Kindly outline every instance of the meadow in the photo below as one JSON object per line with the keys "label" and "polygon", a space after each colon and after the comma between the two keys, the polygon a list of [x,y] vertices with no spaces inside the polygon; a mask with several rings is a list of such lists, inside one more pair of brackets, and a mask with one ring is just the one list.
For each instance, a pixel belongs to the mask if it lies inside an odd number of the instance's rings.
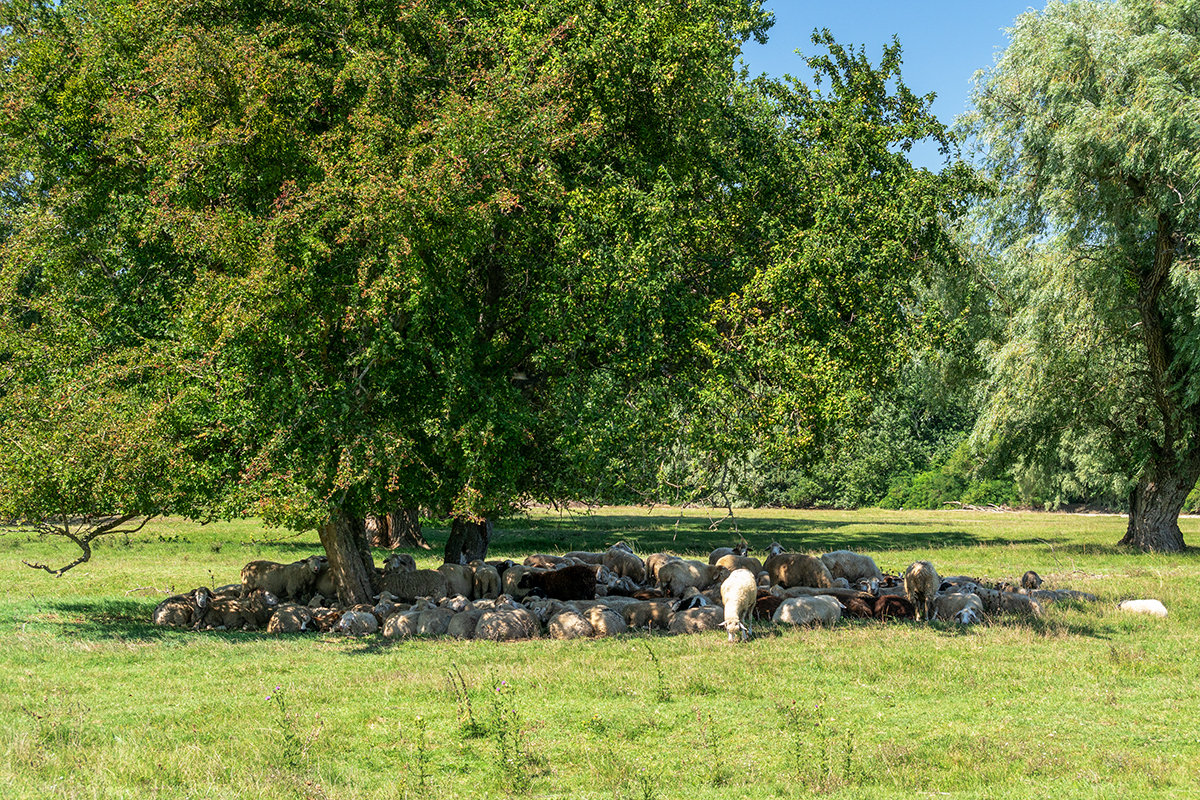
{"label": "meadow", "polygon": [[[930,558],[942,573],[1011,579],[1032,568],[1052,587],[1092,591],[1101,602],[1053,606],[1042,619],[1000,618],[975,627],[843,620],[834,630],[781,630],[762,624],[749,644],[729,645],[723,632],[683,637],[637,634],[592,641],[483,642],[355,640],[331,634],[286,636],[168,630],[150,625],[151,611],[165,593],[235,582],[242,564],[254,559],[292,561],[320,550],[315,533],[297,535],[248,521],[204,525],[169,519],[101,544],[92,561],[57,579],[21,565],[21,559],[50,561],[70,551],[23,532],[0,533],[0,798],[22,798],[563,798],[984,797],[1160,798],[1200,796],[1200,660],[1198,645],[1200,554],[1145,555],[1115,547],[1126,525],[1122,517],[1032,513],[738,510],[732,520],[703,510],[608,508],[589,514],[538,511],[499,523],[489,557],[596,548],[624,539],[643,555],[661,549],[698,555],[744,536],[756,552],[775,539],[800,552],[849,548],[872,555],[886,572],[899,572],[915,558]],[[1117,600],[1156,597],[1171,610],[1166,620],[1119,612]],[[434,553],[415,553],[420,566],[435,567],[445,529],[426,528]],[[1184,519],[1185,540],[1200,545],[1200,520]]]}

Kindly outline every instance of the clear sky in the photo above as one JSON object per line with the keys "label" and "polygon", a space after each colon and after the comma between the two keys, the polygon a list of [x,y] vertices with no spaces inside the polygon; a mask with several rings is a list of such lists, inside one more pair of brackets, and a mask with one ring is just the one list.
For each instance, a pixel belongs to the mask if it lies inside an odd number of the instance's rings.
{"label": "clear sky", "polygon": [[[826,0],[767,0],[766,5],[776,16],[766,46],[749,41],[743,56],[753,75],[764,72],[777,77],[789,73],[810,83],[811,74],[794,50],[810,54],[817,52],[809,38],[814,28],[829,28],[838,42],[844,45],[865,45],[868,56],[877,64],[884,45],[897,35],[903,49],[902,77],[916,94],[937,93],[933,111],[946,124],[967,109],[972,77],[976,70],[990,66],[1008,42],[1004,31],[1020,13],[1045,6],[1042,0]],[[935,147],[915,147],[911,156],[915,164],[937,170],[943,165]]]}

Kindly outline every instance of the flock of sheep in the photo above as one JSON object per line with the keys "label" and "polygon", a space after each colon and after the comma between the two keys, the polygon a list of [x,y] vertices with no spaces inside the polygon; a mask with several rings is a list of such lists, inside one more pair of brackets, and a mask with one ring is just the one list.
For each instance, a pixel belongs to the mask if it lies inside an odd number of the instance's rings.
{"label": "flock of sheep", "polygon": [[844,550],[817,556],[788,552],[773,542],[763,562],[750,555],[745,544],[713,550],[707,563],[661,552],[639,557],[628,545],[619,542],[603,552],[574,551],[562,555],[534,554],[517,564],[510,560],[443,565],[435,570],[417,569],[412,556],[395,552],[376,573],[377,602],[345,608],[336,603],[337,588],[324,556],[314,556],[289,564],[255,560],[242,569],[241,582],[213,590],[203,587],[165,599],[153,612],[155,624],[202,630],[337,631],[353,635],[382,634],[390,639],[446,635],[464,639],[511,640],[547,635],[561,639],[612,635],[637,629],[687,633],[724,629],[730,642],[749,638],[754,620],[793,625],[835,625],[843,615],[860,618],[938,620],[968,625],[1000,613],[1041,615],[1044,604],[1064,599],[1097,600],[1082,592],[1043,590],[1037,573],[1027,571],[1018,585],[988,583],[963,576],[941,578],[930,561],[916,561],[901,575],[885,576],[871,557]]}

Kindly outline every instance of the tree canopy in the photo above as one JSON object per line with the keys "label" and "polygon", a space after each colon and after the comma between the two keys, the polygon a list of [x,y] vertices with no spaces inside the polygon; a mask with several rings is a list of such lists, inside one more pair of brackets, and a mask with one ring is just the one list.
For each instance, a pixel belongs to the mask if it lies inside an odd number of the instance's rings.
{"label": "tree canopy", "polygon": [[1181,507],[1200,474],[1200,310],[1195,260],[1200,221],[1200,122],[1194,112],[1200,90],[1194,69],[1200,56],[1200,7],[1195,2],[1051,2],[1043,12],[1021,15],[1011,31],[1011,45],[978,83],[973,127],[998,192],[981,206],[1004,302],[1011,311],[1003,337],[991,348],[987,409],[976,436],[1001,457],[1053,470],[1065,466],[1096,488],[1124,488],[1130,496],[1130,523],[1125,542],[1144,549],[1177,550],[1185,546],[1176,521]]}

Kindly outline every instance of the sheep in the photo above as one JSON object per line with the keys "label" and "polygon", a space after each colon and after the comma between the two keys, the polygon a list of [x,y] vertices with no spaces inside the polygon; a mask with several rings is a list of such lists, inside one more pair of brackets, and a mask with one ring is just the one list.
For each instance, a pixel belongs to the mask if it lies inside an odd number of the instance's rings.
{"label": "sheep", "polygon": [[841,619],[841,605],[836,598],[828,595],[817,595],[791,598],[785,600],[780,604],[772,618],[774,624],[790,624],[795,626],[810,625],[832,626]]}
{"label": "sheep", "polygon": [[724,616],[722,608],[711,606],[677,611],[672,615],[668,628],[669,632],[673,634],[691,634],[722,629]]}
{"label": "sheep", "polygon": [[566,607],[562,601],[557,599],[540,598],[535,600],[527,600],[523,605],[534,614],[542,625],[545,625],[547,621]]}
{"label": "sheep", "polygon": [[242,584],[238,583],[222,585],[212,590],[212,595],[210,600],[214,600],[220,598],[235,598],[241,596]]}
{"label": "sheep", "polygon": [[1133,599],[1122,601],[1118,606],[1119,610],[1135,613],[1146,614],[1162,618],[1168,617],[1168,612],[1164,604],[1160,601],[1156,599]]}
{"label": "sheep", "polygon": [[475,639],[495,641],[508,641],[535,637],[541,633],[540,623],[532,613],[522,606],[500,608],[486,612],[480,617],[475,630]]}
{"label": "sheep", "polygon": [[874,604],[863,598],[857,597],[850,597],[841,600],[843,607],[843,615],[858,618],[872,618],[874,615]]}
{"label": "sheep", "polygon": [[514,565],[505,570],[501,575],[501,588],[502,592],[516,599],[522,599],[528,594],[528,590],[522,590],[517,587],[526,573],[535,571],[535,568],[525,567],[521,565]]}
{"label": "sheep", "polygon": [[601,637],[616,635],[627,631],[628,627],[622,615],[605,605],[598,605],[587,609],[583,614],[594,630],[594,635]]}
{"label": "sheep", "polygon": [[980,598],[987,613],[991,614],[1008,613],[1040,617],[1043,613],[1042,604],[1032,597],[1015,592],[997,590],[978,587],[975,592]]}
{"label": "sheep", "polygon": [[327,567],[327,556],[315,555],[302,560],[286,565],[268,561],[254,561],[245,565],[241,572],[242,586],[240,596],[245,598],[256,589],[263,589],[270,592],[278,598],[290,599],[307,598],[313,594],[318,577]]}
{"label": "sheep", "polygon": [[312,625],[317,631],[326,632],[333,631],[341,618],[342,612],[335,609],[325,608],[321,609],[312,609],[313,619]]}
{"label": "sheep", "polygon": [[757,595],[754,610],[754,619],[762,621],[768,621],[772,619],[775,612],[786,598],[782,596],[760,591]]}
{"label": "sheep", "polygon": [[275,595],[263,589],[254,589],[247,598],[219,598],[209,603],[209,610],[205,620],[206,627],[216,629],[235,630],[239,629],[256,630],[266,626],[279,602]]}
{"label": "sheep", "polygon": [[657,552],[650,555],[646,558],[644,563],[645,569],[645,582],[657,584],[659,571],[664,564],[674,561],[682,560],[679,556],[662,552]]}
{"label": "sheep", "polygon": [[436,607],[421,611],[418,617],[416,635],[421,636],[443,636],[447,631],[449,624],[457,613],[449,607]]}
{"label": "sheep", "polygon": [[928,561],[917,561],[910,565],[904,573],[904,585],[905,595],[914,605],[917,621],[928,621],[932,618],[934,601],[941,583],[933,564]]}
{"label": "sheep", "polygon": [[717,548],[710,552],[708,562],[710,565],[717,564],[720,559],[726,556],[731,555],[742,557],[747,556],[749,550],[747,544],[743,542],[733,547],[723,547]]}
{"label": "sheep", "polygon": [[594,599],[596,595],[596,568],[582,563],[544,572],[529,571],[522,575],[516,585],[517,590],[525,591],[540,590],[545,597],[568,601]]}
{"label": "sheep", "polygon": [[266,629],[268,633],[295,633],[307,631],[313,620],[312,612],[308,607],[293,603],[279,605],[275,610],[269,621]]}
{"label": "sheep", "polygon": [[564,558],[572,559],[576,561],[594,565],[601,565],[603,562],[603,553],[584,551],[572,551],[564,554]]}
{"label": "sheep", "polygon": [[[752,633],[751,616],[757,600],[757,584],[753,573],[747,569],[735,569],[721,585],[721,597],[724,610],[724,624],[730,644],[736,642],[738,631],[742,641],[746,641]],[[721,561],[735,556],[723,556]]]}
{"label": "sheep", "polygon": [[470,599],[474,590],[474,572],[469,566],[455,563],[445,563],[436,568],[446,577],[446,592],[448,596],[461,595]]}
{"label": "sheep", "polygon": [[565,557],[539,553],[528,556],[524,560],[524,566],[546,569],[552,569],[572,563]]}
{"label": "sheep", "polygon": [[469,563],[473,573],[473,598],[489,598],[493,599],[500,594],[500,575],[498,570],[480,559]]}
{"label": "sheep", "polygon": [[884,576],[871,557],[846,550],[838,550],[821,555],[820,558],[834,578],[843,578],[852,584],[862,580],[881,580]]}
{"label": "sheep", "polygon": [[416,571],[417,567],[414,557],[407,553],[393,552],[385,559],[382,569],[384,575],[390,574],[396,572],[411,572]]}
{"label": "sheep", "polygon": [[639,629],[664,630],[668,629],[673,611],[671,603],[662,601],[640,601],[625,605],[622,609],[622,614],[629,629],[634,630]]}
{"label": "sheep", "polygon": [[619,543],[609,548],[604,554],[602,564],[621,577],[628,577],[640,584],[645,581],[646,571],[644,562],[624,543]]}
{"label": "sheep", "polygon": [[454,596],[443,598],[436,603],[437,607],[448,608],[453,612],[458,613],[469,609],[473,607],[472,602],[463,595],[454,595]]}
{"label": "sheep", "polygon": [[478,622],[487,609],[481,608],[472,608],[457,613],[450,619],[445,632],[447,636],[459,639],[473,639]]}
{"label": "sheep", "polygon": [[333,571],[326,566],[317,577],[317,579],[312,589],[313,593],[310,603],[312,598],[331,598],[336,599],[338,594],[338,583]]}
{"label": "sheep", "polygon": [[1027,571],[1022,576],[1020,583],[1022,589],[1027,591],[1039,589],[1043,582],[1042,578],[1034,571]]}
{"label": "sheep", "polygon": [[547,624],[548,635],[554,639],[561,639],[588,638],[595,635],[595,630],[588,618],[574,609],[566,608],[551,617]]}
{"label": "sheep", "polygon": [[412,602],[420,597],[428,597],[439,600],[447,596],[447,584],[445,574],[436,570],[418,570],[410,572],[391,572],[382,577],[382,588],[405,602]]}
{"label": "sheep", "polygon": [[748,569],[754,577],[763,570],[762,563],[756,558],[750,556],[733,553],[721,557],[715,562],[710,561],[710,564],[714,563],[732,572],[738,569]]}
{"label": "sheep", "polygon": [[377,618],[372,614],[364,611],[351,610],[345,612],[338,621],[336,628],[338,632],[351,636],[364,636],[372,634],[378,631],[379,625]]}
{"label": "sheep", "polygon": [[763,566],[770,576],[772,585],[780,585],[786,588],[796,587],[833,588],[833,578],[822,560],[814,556],[795,553],[775,552],[782,549],[778,544],[773,544],[771,552]]}
{"label": "sheep", "polygon": [[402,639],[417,636],[418,623],[421,611],[408,611],[395,613],[386,618],[382,630],[383,636],[390,639]]}
{"label": "sheep", "polygon": [[664,564],[658,571],[658,586],[669,591],[673,596],[682,596],[690,586],[701,590],[725,579],[730,571],[719,566],[691,560],[679,560]]}
{"label": "sheep", "polygon": [[971,624],[982,620],[984,613],[982,601],[977,594],[971,593],[954,592],[937,595],[934,601],[934,619],[953,620],[961,624]]}
{"label": "sheep", "polygon": [[156,607],[152,615],[153,623],[160,626],[183,627],[198,629],[202,627],[213,597],[212,591],[206,587],[199,587],[184,595],[176,595],[165,599]]}
{"label": "sheep", "polygon": [[874,603],[873,616],[880,621],[885,621],[889,619],[912,619],[915,615],[915,605],[905,597],[897,595],[882,595],[876,599]]}

